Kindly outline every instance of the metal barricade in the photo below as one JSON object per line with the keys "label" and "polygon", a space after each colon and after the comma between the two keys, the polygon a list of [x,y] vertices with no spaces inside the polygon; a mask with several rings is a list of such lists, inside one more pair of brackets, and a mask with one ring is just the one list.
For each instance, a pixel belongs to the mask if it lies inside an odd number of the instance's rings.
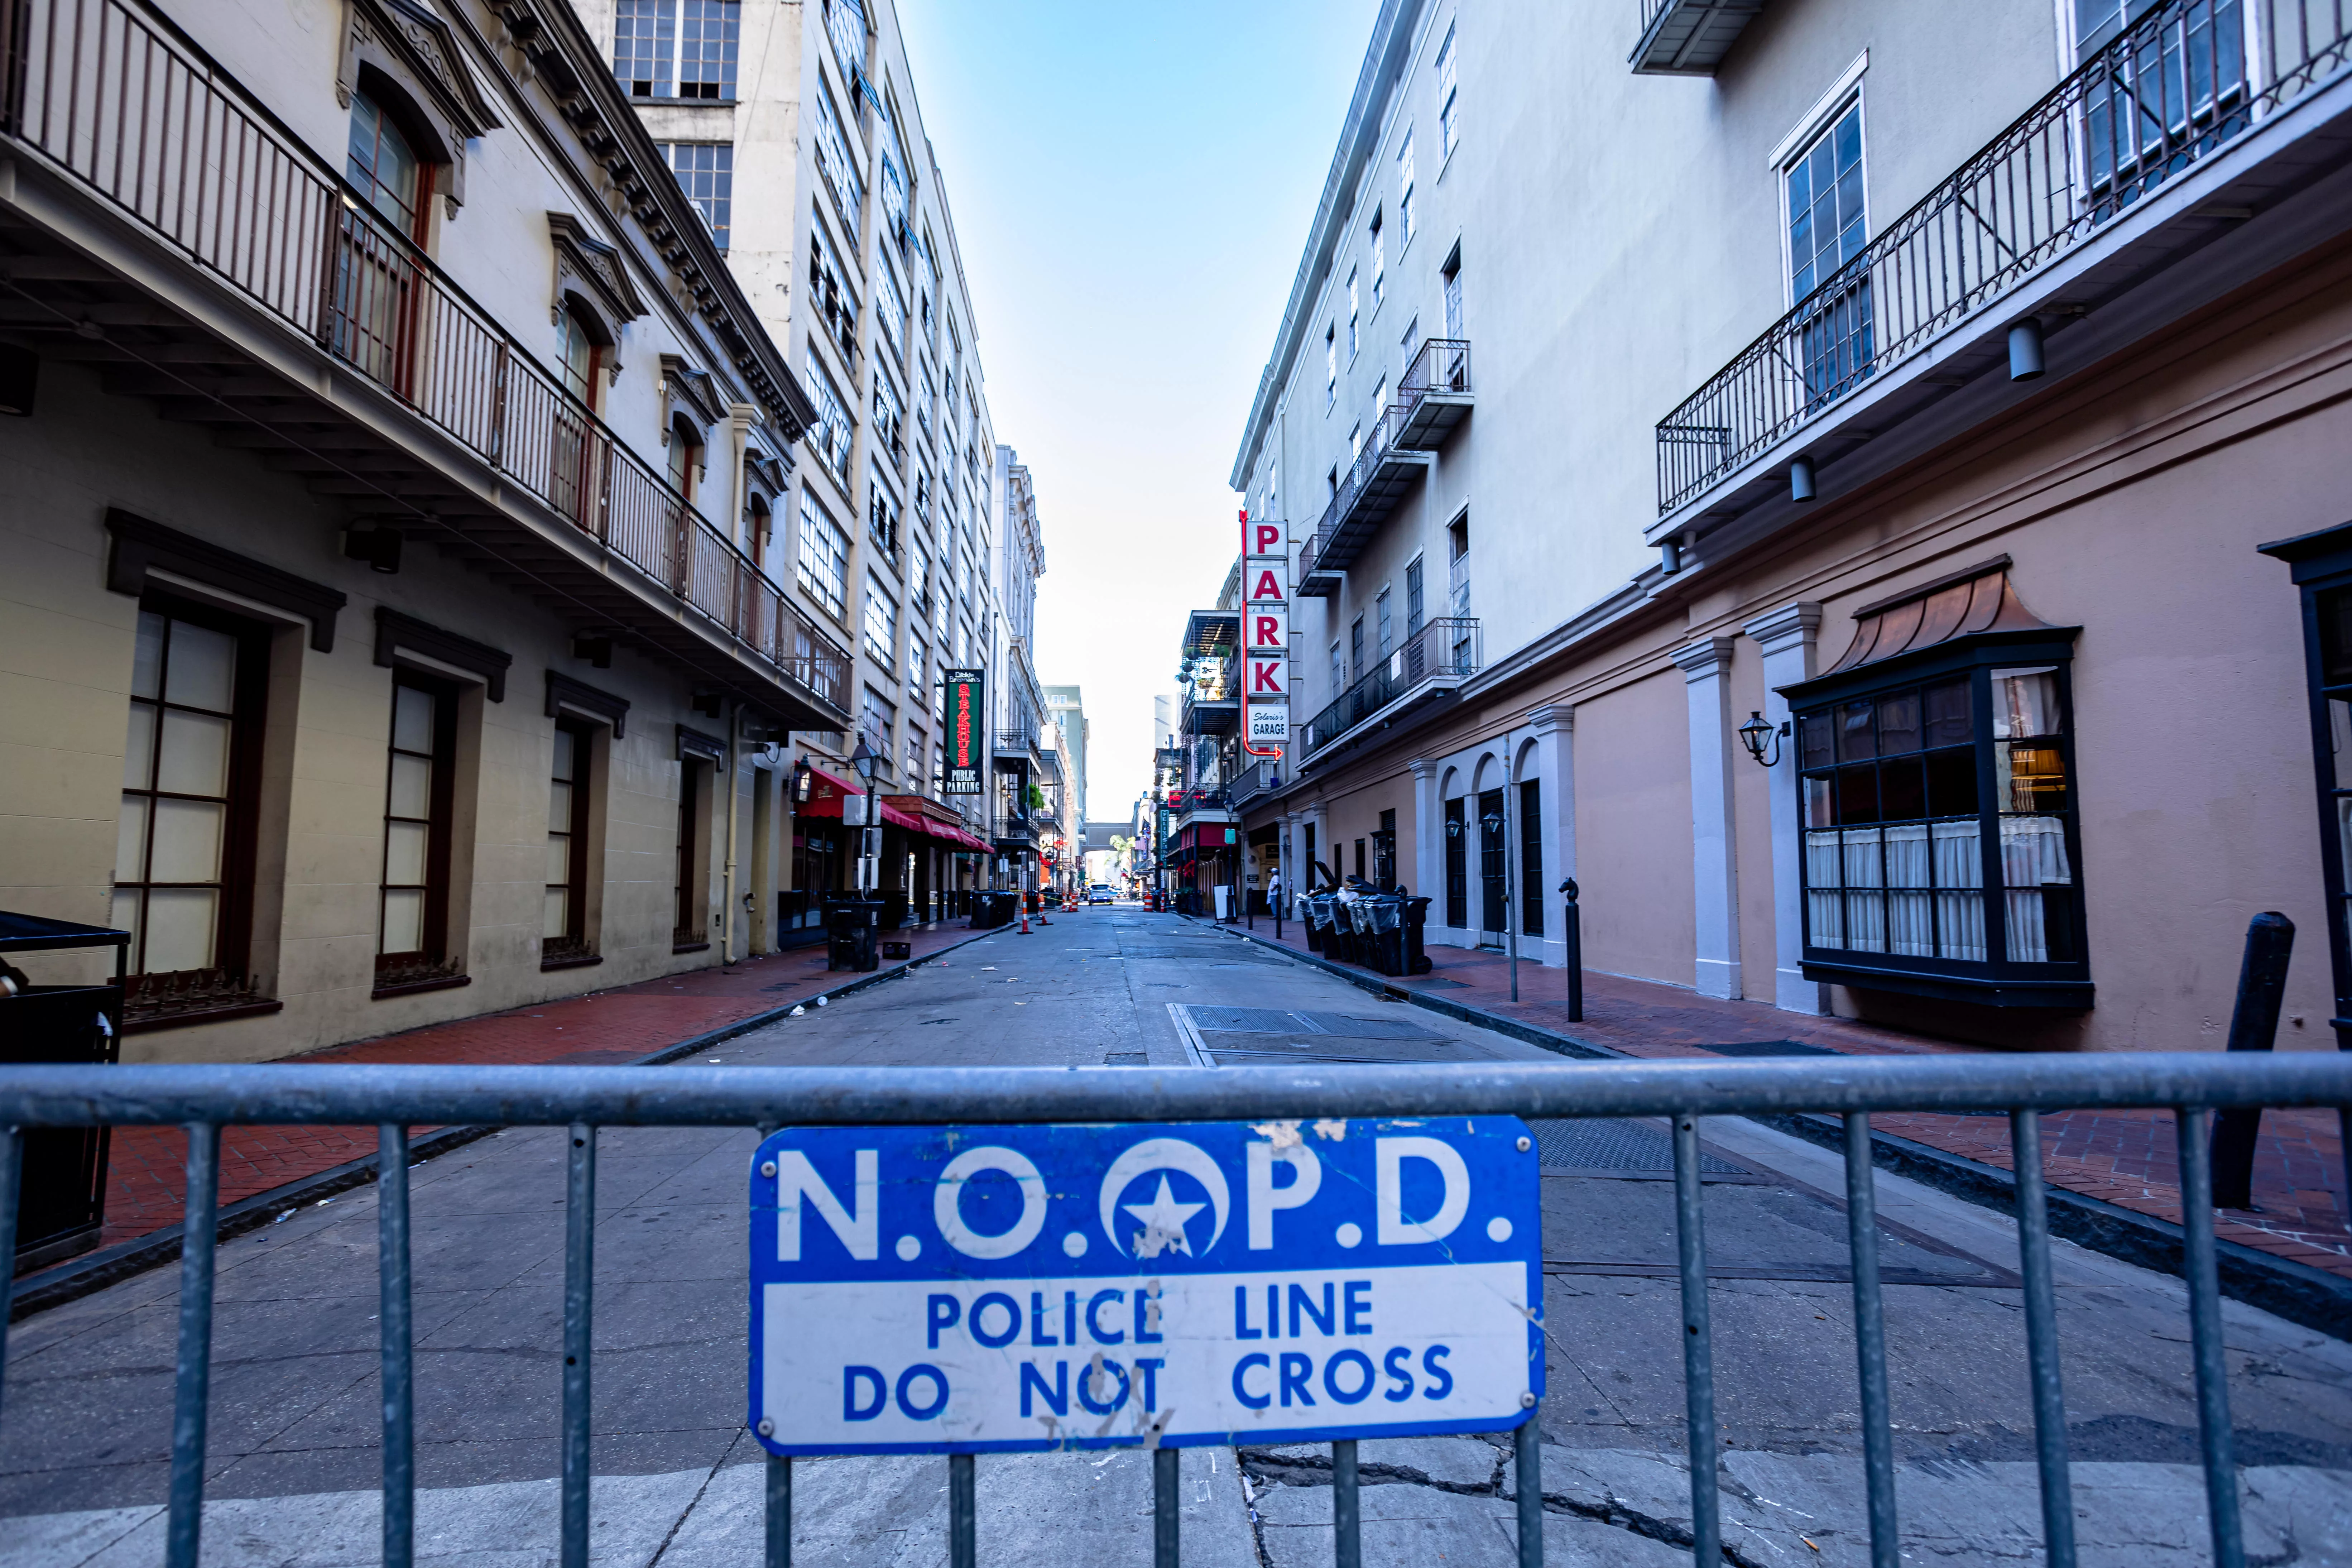
{"label": "metal barricade", "polygon": [[[604,1126],[892,1125],[1511,1115],[1531,1118],[1664,1117],[1672,1120],[1695,1563],[1721,1563],[1712,1352],[1699,1157],[1702,1117],[1810,1111],[1841,1113],[1873,1568],[1897,1568],[1899,1552],[1869,1116],[1894,1111],[2008,1111],[2011,1121],[2025,1329],[2048,1563],[2071,1568],[2076,1558],[2039,1118],[2045,1110],[2164,1108],[2174,1112],[2179,1147],[2189,1325],[2213,1560],[2220,1568],[2244,1565],[2221,1321],[2209,1139],[2214,1111],[2242,1107],[2352,1107],[2352,1055],[2314,1051],[2274,1057],[2243,1054],[1845,1058],[1825,1060],[1296,1067],[1140,1072],[1131,1068],[625,1068],[270,1066],[21,1067],[0,1068],[0,1258],[13,1252],[26,1128],[180,1124],[188,1136],[166,1559],[168,1568],[197,1568],[205,1453],[221,1128],[227,1125],[377,1124],[383,1457],[383,1560],[388,1568],[411,1568],[415,1485],[407,1128],[420,1124],[568,1127],[561,1483],[561,1563],[588,1564],[594,1184],[597,1131]],[[1540,1568],[1543,1511],[1538,1418],[1519,1427],[1516,1465],[1519,1563]],[[1355,1443],[1333,1443],[1336,1561],[1343,1568],[1360,1563]],[[950,1563],[970,1568],[977,1527],[975,1457],[949,1457]],[[766,1564],[788,1568],[793,1522],[790,1459],[766,1461]],[[1178,1563],[1177,1453],[1154,1452],[1154,1563]],[[0,1371],[12,1282],[0,1275]]]}

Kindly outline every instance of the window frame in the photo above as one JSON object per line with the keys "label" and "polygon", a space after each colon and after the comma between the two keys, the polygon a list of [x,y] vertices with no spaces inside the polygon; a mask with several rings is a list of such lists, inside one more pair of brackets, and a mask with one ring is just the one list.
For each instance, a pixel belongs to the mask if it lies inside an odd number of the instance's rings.
{"label": "window frame", "polygon": [[[384,839],[379,875],[379,943],[375,960],[375,995],[427,986],[462,974],[463,956],[450,954],[449,912],[453,853],[457,715],[461,691],[457,683],[397,667],[393,672],[391,721],[386,746],[386,793],[383,814]],[[425,818],[396,816],[391,784],[399,756],[423,756],[432,769]],[[422,821],[426,829],[425,879],[420,885],[391,882],[392,825]],[[409,889],[424,893],[419,949],[394,951],[384,948],[389,895]],[[431,752],[420,753],[401,748],[398,726],[399,694],[403,689],[417,690],[433,703]]]}
{"label": "window frame", "polygon": [[[566,834],[566,882],[542,884],[548,890],[562,885],[566,893],[566,928],[563,935],[551,937],[545,934],[543,912],[541,923],[541,969],[549,970],[602,962],[589,927],[589,867],[597,740],[604,727],[564,713],[555,721],[555,731],[572,736],[573,766],[569,779],[556,778],[551,759],[548,784],[567,783],[571,792]],[[548,828],[551,837],[559,830]]]}
{"label": "window frame", "polygon": [[[2087,1011],[2094,1003],[2079,802],[2082,794],[2072,676],[2074,628],[2037,628],[2031,632],[1986,633],[1958,637],[1913,653],[1781,689],[1791,716],[1786,763],[1792,771],[1802,973],[1809,978],[1857,987],[1996,1006]],[[1833,755],[1827,770],[1806,768],[1801,750],[1804,721],[1853,701],[1882,700],[1957,679],[1969,680],[1979,869],[1978,884],[1985,954],[1982,960],[1820,946],[1813,941],[1811,871],[1806,849],[1807,820],[1807,780],[1841,765]],[[2045,666],[2054,669],[2060,727],[2053,739],[2065,782],[2064,802],[2055,812],[2004,813],[1999,793],[1995,750],[2021,738],[1993,734],[1991,676],[1995,670]],[[2073,888],[2063,934],[2075,957],[2035,962],[2009,958],[2007,889],[2002,865],[2001,819],[2021,815],[2058,816]],[[1834,831],[1886,826],[1882,815],[1871,822],[1833,823]],[[1916,818],[1923,824],[1961,820],[1964,814]],[[1937,748],[1923,745],[1916,754],[1924,759]],[[1885,887],[1883,846],[1879,887]]]}
{"label": "window frame", "polygon": [[[171,797],[218,801],[224,809],[215,879],[204,882],[159,882],[152,877],[156,815],[151,803],[142,837],[141,878],[128,885],[138,890],[142,911],[125,962],[125,982],[178,974],[215,975],[225,982],[214,989],[249,991],[256,982],[251,971],[260,825],[263,744],[268,694],[271,630],[267,625],[152,588],[141,595],[137,613],[160,615],[167,621],[165,661],[159,668],[155,698],[129,697],[130,705],[150,705],[156,714],[145,784],[130,786],[128,757],[117,803],[134,793],[151,801]],[[162,790],[163,712],[175,706],[197,713],[218,714],[222,711],[172,701],[168,695],[168,624],[174,620],[231,638],[236,647],[227,719],[233,727],[224,760],[224,794],[216,797]],[[205,886],[215,890],[211,963],[194,970],[147,970],[143,960],[152,921],[146,907],[158,885],[164,888]],[[124,884],[116,879],[112,898],[121,898]]]}

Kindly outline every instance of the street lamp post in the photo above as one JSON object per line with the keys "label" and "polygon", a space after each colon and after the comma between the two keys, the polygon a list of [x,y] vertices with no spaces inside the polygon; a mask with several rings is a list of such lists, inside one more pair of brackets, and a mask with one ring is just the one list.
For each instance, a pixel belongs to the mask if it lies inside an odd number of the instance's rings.
{"label": "street lamp post", "polygon": [[878,813],[875,805],[873,781],[878,757],[871,748],[866,734],[861,731],[850,761],[866,788],[865,823],[862,827],[859,844],[858,876],[860,892],[869,894],[875,889],[878,858]]}

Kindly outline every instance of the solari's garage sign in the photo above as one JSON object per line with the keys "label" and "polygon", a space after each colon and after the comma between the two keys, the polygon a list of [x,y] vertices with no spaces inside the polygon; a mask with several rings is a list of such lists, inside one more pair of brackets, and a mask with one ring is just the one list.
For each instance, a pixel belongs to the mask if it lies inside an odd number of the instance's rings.
{"label": "solari's garage sign", "polygon": [[773,1454],[917,1453],[1247,1442],[1500,1430],[1526,1419],[1544,1390],[1538,1156],[1516,1118],[1434,1121],[783,1130],[762,1141],[751,1170],[751,1425]]}
{"label": "solari's garage sign", "polygon": [[1277,521],[1249,519],[1244,513],[1242,524],[1244,535],[1243,624],[1244,699],[1246,718],[1245,739],[1252,743],[1277,744],[1289,739],[1289,564],[1286,525]]}

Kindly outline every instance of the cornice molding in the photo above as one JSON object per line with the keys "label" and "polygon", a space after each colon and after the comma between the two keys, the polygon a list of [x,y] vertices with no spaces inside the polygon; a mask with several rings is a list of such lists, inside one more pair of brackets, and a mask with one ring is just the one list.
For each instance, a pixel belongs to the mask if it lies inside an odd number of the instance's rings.
{"label": "cornice molding", "polygon": [[1743,633],[1760,645],[1768,656],[1812,641],[1824,617],[1820,603],[1800,600],[1775,609],[1745,624]]}
{"label": "cornice molding", "polygon": [[503,702],[507,671],[512,664],[512,656],[499,648],[434,626],[387,607],[379,606],[374,613],[377,631],[373,662],[379,667],[393,668],[399,664],[398,652],[402,648],[441,664],[475,674],[482,679],[489,701]]}
{"label": "cornice molding", "polygon": [[625,738],[625,718],[631,705],[629,700],[552,670],[546,671],[546,717],[555,718],[564,711],[610,724],[615,739]]}
{"label": "cornice molding", "polygon": [[1687,682],[1694,683],[1722,674],[1731,660],[1736,639],[1727,636],[1717,636],[1701,639],[1675,649],[1669,656],[1674,663],[1684,670]]}
{"label": "cornice molding", "polygon": [[342,592],[119,509],[109,509],[104,524],[110,537],[107,580],[109,590],[135,597],[146,589],[150,569],[159,568],[184,578],[273,606],[310,623],[310,645],[321,654],[333,651],[338,614],[349,599]]}

